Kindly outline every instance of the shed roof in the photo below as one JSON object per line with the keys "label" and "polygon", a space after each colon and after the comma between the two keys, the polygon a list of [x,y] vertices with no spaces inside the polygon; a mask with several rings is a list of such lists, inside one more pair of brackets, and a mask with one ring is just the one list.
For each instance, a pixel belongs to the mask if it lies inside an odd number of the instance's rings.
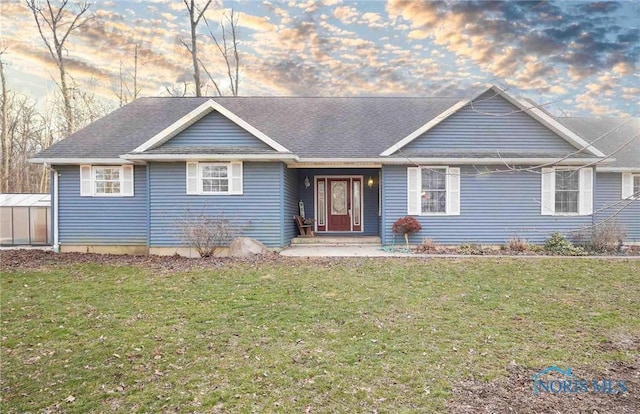
{"label": "shed roof", "polygon": [[10,194],[4,193],[0,195],[0,207],[50,207],[51,203],[51,198],[50,194],[44,194],[40,193],[36,194],[24,193],[15,194],[17,193]]}

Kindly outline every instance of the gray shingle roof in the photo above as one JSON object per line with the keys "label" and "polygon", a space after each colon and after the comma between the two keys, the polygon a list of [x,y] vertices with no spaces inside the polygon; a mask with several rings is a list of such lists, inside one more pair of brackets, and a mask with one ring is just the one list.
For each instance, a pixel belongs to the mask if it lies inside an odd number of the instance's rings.
{"label": "gray shingle roof", "polygon": [[[39,153],[33,158],[116,158],[133,150],[208,100],[213,99],[257,129],[299,156],[305,158],[373,158],[425,124],[459,101],[457,97],[433,97],[423,98],[389,97],[340,98],[330,97],[196,97],[178,98],[142,98],[113,112]],[[619,124],[622,120],[590,118],[557,118],[560,122],[590,142],[602,134]],[[608,154],[640,130],[640,119],[636,118],[615,132],[598,141],[595,146]],[[640,137],[615,156],[616,162],[610,165],[619,167],[640,166]],[[160,154],[192,154],[196,151],[205,151],[209,154],[226,154],[229,150],[212,147],[199,148],[159,148],[146,152]],[[455,153],[455,156],[480,156],[480,150],[476,155]],[[517,156],[536,156],[525,151]],[[434,152],[419,156],[438,156]],[[257,153],[254,148],[243,153]],[[454,151],[439,156],[454,155]]]}
{"label": "gray shingle roof", "polygon": [[141,98],[101,118],[36,155],[37,158],[116,158],[133,150],[169,126],[204,102],[207,98]]}
{"label": "gray shingle roof", "polygon": [[595,118],[573,117],[558,117],[558,121],[582,137],[588,142],[592,143],[606,155],[615,158],[615,161],[606,165],[607,167],[628,168],[640,168],[640,118]]}
{"label": "gray shingle roof", "polygon": [[271,138],[301,157],[315,158],[328,157],[376,157],[384,150],[420,127],[457,102],[460,98],[330,98],[264,97],[168,98],[142,98],[102,118],[38,154],[34,158],[116,158],[133,150],[209,99],[213,99]]}

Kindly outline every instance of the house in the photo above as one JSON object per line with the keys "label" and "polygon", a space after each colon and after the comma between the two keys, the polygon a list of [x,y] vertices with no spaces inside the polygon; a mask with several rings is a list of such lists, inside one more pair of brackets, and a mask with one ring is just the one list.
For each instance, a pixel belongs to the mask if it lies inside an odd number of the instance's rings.
{"label": "house", "polygon": [[54,247],[67,250],[171,254],[184,247],[176,224],[184,216],[200,214],[226,218],[240,224],[244,236],[256,238],[271,248],[285,247],[298,235],[292,216],[298,213],[301,200],[307,217],[314,218],[315,234],[379,236],[383,245],[394,244],[393,222],[406,215],[416,216],[424,229],[411,237],[411,244],[428,237],[441,244],[477,243],[502,244],[516,235],[540,244],[553,232],[568,233],[609,221],[625,227],[627,243],[640,243],[640,119],[555,118],[529,101],[519,99],[493,85],[465,99],[444,97],[430,98],[383,97],[352,98],[288,97],[142,98],[119,109],[37,154],[31,161],[48,164],[55,172],[51,183]]}

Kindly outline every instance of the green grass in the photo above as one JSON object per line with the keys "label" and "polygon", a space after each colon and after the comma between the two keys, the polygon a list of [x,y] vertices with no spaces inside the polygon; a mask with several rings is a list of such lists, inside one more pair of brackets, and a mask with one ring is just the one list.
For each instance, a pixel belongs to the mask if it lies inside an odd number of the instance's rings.
{"label": "green grass", "polygon": [[236,263],[224,269],[162,274],[143,267],[112,267],[90,264],[4,272],[1,278],[2,333],[1,365],[2,413],[47,411],[192,412],[305,412],[378,411],[382,412],[443,411],[453,385],[469,378],[488,381],[505,376],[510,361],[536,371],[549,365],[603,368],[615,361],[631,359],[630,352],[601,344],[621,338],[636,338],[640,329],[640,261],[547,258],[521,259],[472,258],[468,259],[364,259],[312,261],[283,260],[264,264]]}

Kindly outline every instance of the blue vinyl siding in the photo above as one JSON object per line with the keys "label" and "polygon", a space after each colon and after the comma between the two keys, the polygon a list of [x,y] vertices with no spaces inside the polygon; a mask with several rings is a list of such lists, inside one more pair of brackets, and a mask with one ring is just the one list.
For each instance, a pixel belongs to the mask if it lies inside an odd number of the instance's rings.
{"label": "blue vinyl siding", "polygon": [[[440,244],[480,243],[493,244],[503,244],[515,236],[523,237],[532,243],[543,243],[553,232],[558,231],[566,235],[571,230],[592,225],[592,216],[544,216],[540,215],[541,179],[540,173],[530,172],[514,172],[477,175],[478,171],[473,166],[462,166],[461,171],[460,216],[415,216],[422,224],[423,230],[410,238],[410,243],[420,243],[423,238],[429,238]],[[393,244],[394,238],[391,228],[396,219],[407,215],[407,166],[384,166],[383,171],[383,244]],[[395,243],[403,243],[403,236],[396,236]],[[496,165],[495,169],[504,169]]]}
{"label": "blue vinyl siding", "polygon": [[[315,176],[330,176],[334,175],[338,176],[359,175],[363,175],[363,204],[364,208],[363,215],[363,232],[354,232],[353,235],[374,236],[379,236],[379,230],[378,201],[379,196],[378,189],[378,169],[341,168],[343,169],[300,169],[298,179],[299,199],[303,201],[305,206],[306,218],[315,218],[314,203],[314,180]],[[371,189],[367,185],[367,181],[369,177],[374,177],[374,185]],[[311,184],[310,188],[305,188],[304,183],[305,177],[308,177]],[[326,235],[337,234],[337,233],[323,232],[318,234]],[[343,235],[345,233],[338,233]]]}
{"label": "blue vinyl siding", "polygon": [[596,211],[596,223],[606,220],[608,222],[614,222],[624,229],[626,236],[625,240],[629,242],[640,242],[640,200],[624,200],[621,198],[622,188],[622,173],[602,173],[600,172],[596,174],[596,189],[594,201],[594,211]]}
{"label": "blue vinyl siding", "polygon": [[473,107],[466,106],[439,124],[404,147],[404,150],[416,153],[434,151],[455,151],[462,150],[479,151],[498,150],[502,152],[534,153],[549,152],[574,152],[576,148],[503,98],[492,93],[488,93],[483,95],[474,102]]}
{"label": "blue vinyl siding", "polygon": [[180,239],[179,222],[186,214],[207,215],[228,218],[238,228],[242,229],[240,236],[255,238],[270,247],[281,247],[282,235],[281,225],[282,221],[281,198],[282,168],[280,163],[261,163],[243,162],[243,195],[186,195],[186,169],[185,162],[180,163],[150,163],[150,247],[168,247],[185,245]]}
{"label": "blue vinyl siding", "polygon": [[298,171],[294,169],[288,169],[285,164],[280,164],[283,171],[283,191],[281,194],[283,209],[282,224],[283,232],[281,245],[284,246],[289,245],[292,238],[296,237],[298,233],[298,229],[293,220],[293,215],[299,214],[298,197]]}
{"label": "blue vinyl siding", "polygon": [[147,245],[146,194],[146,166],[134,166],[134,197],[80,197],[80,177],[79,166],[54,166],[59,174],[59,206],[59,241],[61,245]]}
{"label": "blue vinyl siding", "polygon": [[254,147],[264,149],[270,149],[269,146],[218,112],[215,111],[208,114],[198,121],[162,145],[161,147],[205,146],[223,146]]}

